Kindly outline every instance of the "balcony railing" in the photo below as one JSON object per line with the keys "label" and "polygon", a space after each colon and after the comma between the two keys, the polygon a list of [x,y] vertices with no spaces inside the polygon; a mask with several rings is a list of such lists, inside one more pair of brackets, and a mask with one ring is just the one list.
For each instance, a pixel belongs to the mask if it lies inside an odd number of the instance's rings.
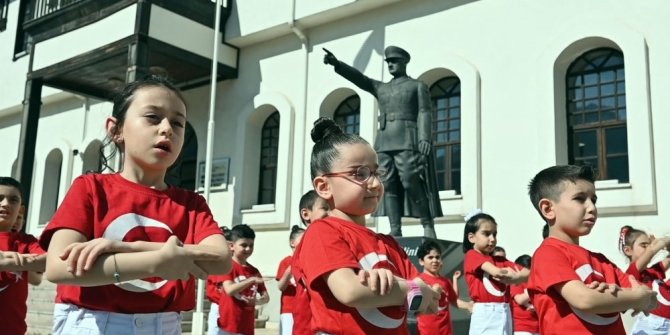
{"label": "balcony railing", "polygon": [[58,11],[66,8],[71,5],[87,0],[29,0],[26,11],[25,22],[36,20]]}

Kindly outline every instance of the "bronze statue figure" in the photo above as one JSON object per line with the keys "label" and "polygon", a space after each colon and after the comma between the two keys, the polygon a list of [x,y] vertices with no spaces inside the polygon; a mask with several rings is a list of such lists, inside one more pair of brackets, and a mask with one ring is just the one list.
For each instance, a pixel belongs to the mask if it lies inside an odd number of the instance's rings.
{"label": "bronze statue figure", "polygon": [[373,95],[378,101],[380,113],[378,118],[379,128],[373,145],[378,154],[380,166],[388,169],[389,173],[383,181],[385,189],[385,196],[375,215],[388,216],[391,227],[391,235],[402,236],[400,219],[404,216],[419,218],[424,229],[424,236],[435,238],[434,218],[442,215],[435,175],[432,151],[432,106],[429,90],[426,84],[407,75],[406,67],[410,59],[409,53],[403,49],[395,46],[390,46],[385,49],[385,60],[393,79],[386,83],[369,78],[356,69],[340,61],[329,51],[325,49],[324,63],[333,65],[336,73]]}

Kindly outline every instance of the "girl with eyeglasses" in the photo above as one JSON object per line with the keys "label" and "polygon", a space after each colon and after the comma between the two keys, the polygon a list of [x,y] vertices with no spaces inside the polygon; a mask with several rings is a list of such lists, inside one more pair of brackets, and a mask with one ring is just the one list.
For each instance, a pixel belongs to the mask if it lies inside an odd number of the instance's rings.
{"label": "girl with eyeglasses", "polygon": [[377,154],[366,140],[357,135],[345,133],[331,118],[320,118],[315,122],[311,135],[315,143],[311,157],[311,174],[314,188],[318,195],[327,201],[330,209],[329,216],[311,223],[295,253],[294,267],[303,274],[310,297],[310,306],[313,316],[312,331],[317,334],[409,334],[406,323],[407,312],[435,313],[440,292],[426,285],[404,251],[395,239],[389,235],[378,234],[365,227],[365,216],[375,210],[385,192],[381,180],[387,172],[379,168]]}

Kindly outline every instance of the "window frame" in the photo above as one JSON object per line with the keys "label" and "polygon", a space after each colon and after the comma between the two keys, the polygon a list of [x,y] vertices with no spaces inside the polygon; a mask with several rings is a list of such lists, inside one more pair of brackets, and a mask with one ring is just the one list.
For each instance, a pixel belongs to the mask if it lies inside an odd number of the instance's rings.
{"label": "window frame", "polygon": [[[261,139],[259,167],[259,181],[258,188],[257,205],[275,204],[277,189],[277,175],[281,117],[279,112],[275,109],[266,119],[263,124],[260,135]],[[272,187],[265,188],[265,172],[270,170],[272,179],[271,183]],[[265,199],[264,196],[268,191],[271,195],[269,199]],[[269,159],[270,163],[264,163],[264,159]],[[266,140],[269,140],[269,146],[265,145]],[[266,150],[270,150],[271,152],[268,156]],[[277,124],[269,124],[274,121]]]}
{"label": "window frame", "polygon": [[[461,80],[456,76],[447,76],[439,79],[430,86],[431,100],[433,108],[432,113],[433,153],[436,166],[436,172],[439,182],[441,174],[444,181],[444,189],[440,184],[437,188],[441,191],[453,190],[457,194],[461,194],[462,176],[462,163],[456,170],[453,166],[453,151],[457,146],[459,154],[458,160],[460,163],[462,155],[461,153],[462,133],[462,113]],[[445,148],[445,153],[444,171],[438,170],[438,158],[436,155],[438,148]],[[444,110],[447,118],[443,119],[438,118],[441,109],[438,109],[438,99],[447,99]],[[457,106],[458,109],[458,116],[452,118],[449,111]],[[453,141],[450,137],[450,133],[458,130],[458,139]],[[458,185],[454,185],[453,175],[456,171],[459,175],[459,181]],[[446,142],[438,142],[438,138],[441,133],[445,133],[446,138]],[[438,130],[439,122],[446,122],[446,127],[444,131]],[[452,106],[449,101],[454,97],[458,97],[458,105]],[[450,128],[451,121],[458,120],[458,128]],[[439,88],[444,94],[438,95],[433,92]],[[441,85],[446,82],[445,86]]]}
{"label": "window frame", "polygon": [[[576,143],[578,134],[595,130],[596,146],[595,151],[597,163],[594,167],[598,172],[597,176],[598,180],[612,180],[613,171],[609,171],[608,160],[614,156],[619,157],[626,157],[626,178],[616,179],[620,182],[628,183],[630,179],[630,166],[627,136],[625,140],[625,153],[608,154],[606,130],[623,127],[627,132],[626,88],[624,55],[621,51],[608,47],[589,49],[573,60],[567,68],[565,74],[565,94],[568,148],[568,160],[570,164],[583,165],[588,157],[578,153],[580,149]],[[602,87],[606,85],[613,85],[612,93],[604,96]],[[612,99],[614,105],[606,108],[602,106],[602,99]],[[602,81],[603,74],[613,72],[612,81]],[[599,101],[598,105],[594,108],[587,109],[587,101]],[[614,113],[615,118],[603,120],[604,113]],[[598,94],[586,97],[588,89],[595,89]],[[596,114],[598,121],[588,122],[588,116]],[[586,78],[594,75],[598,78],[594,82],[588,83]],[[615,64],[607,64],[614,57],[621,59]],[[599,64],[595,64],[601,57],[603,58]],[[579,123],[574,122],[578,118],[582,118]],[[623,91],[619,92],[620,83]],[[581,105],[581,109],[577,108]]]}

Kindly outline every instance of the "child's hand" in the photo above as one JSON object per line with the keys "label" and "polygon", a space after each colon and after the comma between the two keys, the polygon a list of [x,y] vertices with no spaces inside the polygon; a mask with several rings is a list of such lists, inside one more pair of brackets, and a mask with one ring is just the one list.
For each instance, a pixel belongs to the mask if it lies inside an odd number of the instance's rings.
{"label": "child's hand", "polygon": [[86,271],[90,270],[99,256],[103,254],[119,252],[123,243],[122,241],[111,240],[104,238],[97,238],[89,241],[73,243],[65,248],[59,257],[65,261],[68,271],[73,273],[77,276],[81,276]]}
{"label": "child's hand", "polygon": [[588,288],[596,290],[602,293],[606,292],[611,294],[615,296],[617,292],[621,290],[621,287],[615,284],[610,284],[602,282],[594,281],[586,285]]}
{"label": "child's hand", "polygon": [[171,236],[157,252],[159,256],[155,272],[158,277],[169,280],[179,279],[183,280],[187,280],[191,274],[200,279],[206,279],[208,274],[206,271],[196,264],[196,261],[215,261],[220,257],[215,253],[205,251],[183,248],[183,245],[176,236]]}
{"label": "child's hand", "polygon": [[0,253],[0,266],[17,266],[21,267],[27,264],[31,263],[36,260],[37,254],[22,254],[17,252],[9,251],[4,251]]}
{"label": "child's hand", "polygon": [[502,268],[497,276],[494,276],[494,279],[506,284],[513,284],[517,281],[519,277],[519,273],[518,271],[514,269],[509,267],[504,267],[506,268]]}
{"label": "child's hand", "polygon": [[423,298],[421,304],[417,312],[427,314],[433,314],[438,311],[439,301],[441,294],[438,290],[433,287],[428,286],[424,281],[417,277],[413,281],[420,287]]}
{"label": "child's hand", "polygon": [[633,276],[628,276],[631,284],[631,290],[639,294],[639,303],[633,310],[632,316],[635,316],[641,312],[645,315],[648,315],[650,311],[656,308],[658,303],[656,295],[658,294],[653,291],[646,286],[639,283]]}
{"label": "child's hand", "polygon": [[457,281],[460,277],[462,273],[460,273],[462,272],[457,270],[457,272],[456,270],[452,276],[453,281]]}
{"label": "child's hand", "polygon": [[651,243],[651,247],[653,251],[657,252],[665,248],[666,248],[670,247],[670,237],[663,237],[657,238],[653,235],[650,236]]}
{"label": "child's hand", "polygon": [[391,292],[391,290],[395,282],[395,278],[393,274],[390,270],[386,269],[373,269],[368,271],[361,269],[358,273],[359,282],[364,285],[371,289],[372,292],[382,295],[385,295]]}
{"label": "child's hand", "polygon": [[[266,281],[264,278],[260,277],[250,277],[246,279],[250,284],[255,285],[261,284],[265,282]],[[254,290],[255,292],[255,289]]]}
{"label": "child's hand", "polygon": [[249,306],[255,306],[256,304],[256,299],[255,295],[253,296],[241,296],[239,297],[241,301],[242,301]]}
{"label": "child's hand", "polygon": [[474,305],[474,301],[468,301],[467,303],[466,301],[467,306],[467,310],[469,314],[472,314],[473,312]]}

